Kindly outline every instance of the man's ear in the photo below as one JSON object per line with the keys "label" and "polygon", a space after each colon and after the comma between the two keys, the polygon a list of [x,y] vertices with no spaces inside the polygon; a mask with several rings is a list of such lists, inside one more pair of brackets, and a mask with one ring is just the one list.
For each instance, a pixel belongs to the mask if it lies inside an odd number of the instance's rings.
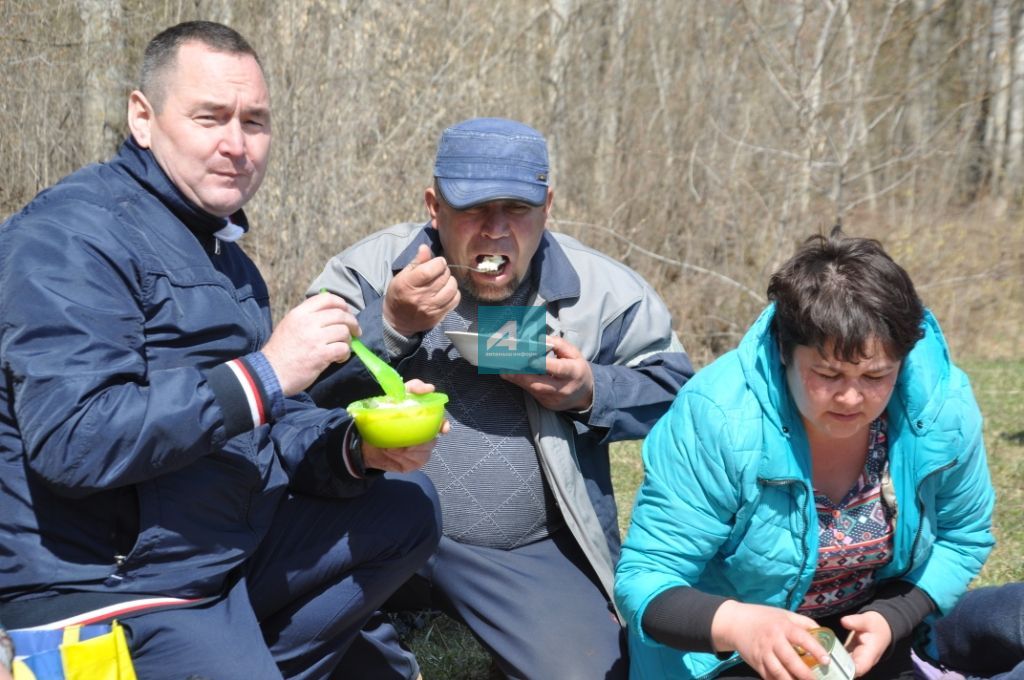
{"label": "man's ear", "polygon": [[436,229],[437,229],[438,224],[439,199],[433,186],[424,189],[424,199],[426,207],[431,219],[431,226]]}
{"label": "man's ear", "polygon": [[548,188],[546,200],[544,208],[545,217],[550,216],[550,212],[553,204],[553,199],[554,195],[552,190],[554,189]]}
{"label": "man's ear", "polygon": [[151,127],[155,117],[155,112],[151,104],[143,93],[138,89],[131,93],[128,103],[128,125],[134,139],[142,148],[150,148],[152,139]]}

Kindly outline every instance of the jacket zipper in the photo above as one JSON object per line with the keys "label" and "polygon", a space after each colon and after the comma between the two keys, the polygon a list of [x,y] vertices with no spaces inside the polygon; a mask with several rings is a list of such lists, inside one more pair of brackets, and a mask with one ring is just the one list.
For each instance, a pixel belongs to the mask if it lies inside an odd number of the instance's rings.
{"label": "jacket zipper", "polygon": [[920,488],[927,479],[934,475],[945,471],[957,465],[958,459],[953,459],[952,461],[930,472],[923,476],[915,488],[915,503],[918,509],[919,516],[915,535],[910,547],[908,563],[903,572],[889,580],[896,580],[901,578],[909,572],[913,565],[915,551],[922,532],[924,509],[924,504],[920,494]]}
{"label": "jacket zipper", "polygon": [[[807,534],[808,532],[805,524],[805,529],[801,543],[801,568],[795,583],[789,590],[785,598],[786,608],[792,611],[793,598],[796,588],[800,583],[802,571],[806,566],[808,559]],[[761,478],[759,480],[766,486],[800,485],[805,480],[798,478],[788,478],[773,480],[769,480]],[[801,515],[806,522],[806,512]],[[805,488],[803,493],[808,494]]]}

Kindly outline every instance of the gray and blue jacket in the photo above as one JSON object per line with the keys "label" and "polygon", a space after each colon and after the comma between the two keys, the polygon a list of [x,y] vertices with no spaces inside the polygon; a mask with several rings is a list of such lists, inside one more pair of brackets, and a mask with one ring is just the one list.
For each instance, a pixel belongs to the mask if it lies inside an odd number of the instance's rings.
{"label": "gray and blue jacket", "polygon": [[[545,232],[530,265],[537,297],[533,304],[545,305],[547,333],[561,336],[578,348],[591,364],[595,382],[592,408],[584,414],[559,413],[545,409],[524,393],[526,409],[543,473],[567,525],[599,577],[610,600],[620,541],[611,480],[608,444],[615,441],[643,438],[692,374],[691,364],[672,328],[669,311],[654,290],[633,270],[565,235]],[[420,244],[427,244],[436,256],[443,254],[436,230],[428,224],[403,223],[375,233],[330,260],[308,291],[313,295],[323,287],[345,298],[357,312],[365,343],[385,356],[382,298],[392,277],[412,261]],[[338,382],[350,385],[371,380],[361,367],[345,365],[313,386],[310,393],[319,404],[341,406]],[[400,371],[413,352],[395,362]]]}

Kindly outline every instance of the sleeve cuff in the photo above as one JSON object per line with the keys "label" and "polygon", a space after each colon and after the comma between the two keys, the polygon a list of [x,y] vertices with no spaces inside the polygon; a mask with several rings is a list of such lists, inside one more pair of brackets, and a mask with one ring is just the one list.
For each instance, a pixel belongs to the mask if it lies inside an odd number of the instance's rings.
{"label": "sleeve cuff", "polygon": [[285,411],[283,393],[274,371],[262,353],[257,352],[218,365],[207,373],[207,380],[224,415],[224,425],[228,438],[261,426],[283,415]]}
{"label": "sleeve cuff", "polygon": [[728,658],[731,654],[720,655],[715,651],[711,635],[712,623],[717,609],[730,598],[709,594],[688,586],[677,586],[664,591],[653,598],[644,611],[641,624],[645,634],[655,641],[678,650],[708,652],[716,654],[720,658]]}
{"label": "sleeve cuff", "polygon": [[883,587],[875,598],[861,608],[859,612],[875,611],[883,617],[890,627],[892,638],[887,654],[892,651],[896,643],[909,635],[922,620],[936,609],[936,605],[924,590],[906,581],[896,581]]}
{"label": "sleeve cuff", "polygon": [[269,400],[270,406],[270,417],[273,422],[284,416],[285,404],[283,390],[273,368],[262,352],[256,352],[245,357],[245,361],[255,370],[262,386]]}
{"label": "sleeve cuff", "polygon": [[367,476],[361,450],[361,439],[353,423],[350,423],[348,428],[343,438],[341,461],[347,474],[354,479],[363,479]]}
{"label": "sleeve cuff", "polygon": [[591,361],[590,363],[594,384],[590,407],[578,420],[596,428],[606,428],[610,425],[615,409],[619,407],[619,404],[614,403],[615,395],[614,373],[611,367]]}
{"label": "sleeve cuff", "polygon": [[[581,423],[588,425],[590,418],[593,413],[595,404],[597,400],[597,381],[595,377],[592,389],[590,403],[585,409],[575,410],[566,412],[567,415]],[[590,364],[593,368],[593,363]]]}
{"label": "sleeve cuff", "polygon": [[419,339],[417,336],[407,337],[401,334],[390,325],[387,320],[382,318],[382,331],[384,346],[390,359],[399,359],[404,357],[411,353],[419,343]]}
{"label": "sleeve cuff", "polygon": [[335,474],[342,478],[349,477],[357,480],[372,479],[383,474],[383,470],[367,469],[362,453],[362,441],[353,422],[351,422],[342,437],[341,456],[329,456],[329,460]]}

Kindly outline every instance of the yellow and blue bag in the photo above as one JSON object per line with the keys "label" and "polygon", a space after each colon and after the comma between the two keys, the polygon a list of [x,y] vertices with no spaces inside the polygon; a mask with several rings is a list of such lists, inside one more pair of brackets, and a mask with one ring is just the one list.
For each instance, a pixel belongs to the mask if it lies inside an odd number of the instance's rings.
{"label": "yellow and blue bag", "polygon": [[109,623],[67,626],[61,629],[27,629],[7,631],[14,644],[15,656],[13,666],[13,680],[137,680],[131,660],[123,627],[115,620]]}

